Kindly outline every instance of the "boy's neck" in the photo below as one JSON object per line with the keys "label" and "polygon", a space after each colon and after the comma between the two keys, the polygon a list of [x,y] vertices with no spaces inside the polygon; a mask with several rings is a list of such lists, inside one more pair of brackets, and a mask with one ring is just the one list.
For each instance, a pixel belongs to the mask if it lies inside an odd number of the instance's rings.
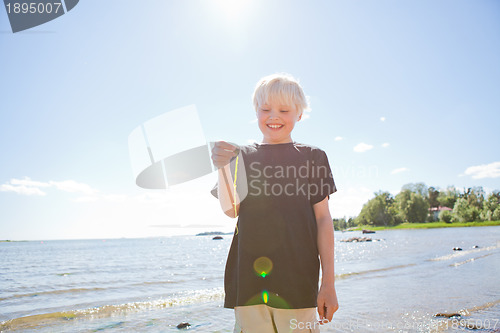
{"label": "boy's neck", "polygon": [[276,142],[268,141],[264,140],[259,144],[268,144],[266,145],[278,144],[293,143],[294,141],[290,138],[289,140]]}
{"label": "boy's neck", "polygon": [[293,143],[293,141],[288,141],[290,142],[278,142],[276,143],[272,142],[274,143],[268,142],[262,142],[258,144],[262,145],[276,145],[280,144]]}

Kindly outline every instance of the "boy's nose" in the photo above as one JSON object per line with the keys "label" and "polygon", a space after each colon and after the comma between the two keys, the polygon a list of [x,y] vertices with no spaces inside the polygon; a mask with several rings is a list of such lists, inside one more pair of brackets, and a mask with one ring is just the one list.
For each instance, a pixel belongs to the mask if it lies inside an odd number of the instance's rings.
{"label": "boy's nose", "polygon": [[279,112],[275,110],[271,110],[270,114],[270,118],[278,118]]}

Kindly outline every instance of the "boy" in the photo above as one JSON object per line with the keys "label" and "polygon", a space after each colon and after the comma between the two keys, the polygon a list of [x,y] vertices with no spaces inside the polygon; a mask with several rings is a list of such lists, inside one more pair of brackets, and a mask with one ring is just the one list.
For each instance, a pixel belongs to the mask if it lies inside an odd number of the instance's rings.
{"label": "boy", "polygon": [[[262,78],[257,84],[253,97],[259,128],[263,135],[262,143],[243,146],[240,151],[231,144],[221,141],[217,142],[212,150],[212,161],[219,170],[219,179],[211,194],[218,197],[224,213],[233,218],[238,217],[237,225],[227,260],[225,274],[225,308],[234,308],[236,321],[234,332],[257,333],[320,332],[316,316],[316,307],[322,323],[330,321],[338,306],[334,280],[334,243],[333,226],[328,205],[329,197],[336,189],[326,154],[316,147],[294,142],[291,137],[291,132],[308,106],[303,89],[294,78],[286,74],[275,74]],[[233,187],[236,154],[243,157],[247,179],[237,181],[245,181],[249,192],[240,203],[238,188]],[[322,271],[321,287],[318,292],[319,267],[321,263]]]}

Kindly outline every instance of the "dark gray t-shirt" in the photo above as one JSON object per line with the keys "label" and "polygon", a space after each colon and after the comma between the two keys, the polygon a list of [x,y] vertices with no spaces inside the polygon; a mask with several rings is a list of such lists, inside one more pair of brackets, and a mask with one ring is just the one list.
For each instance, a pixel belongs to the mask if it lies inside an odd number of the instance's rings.
{"label": "dark gray t-shirt", "polygon": [[[277,308],[305,308],[316,307],[320,264],[317,243],[317,226],[313,206],[337,190],[325,152],[314,146],[292,142],[280,144],[254,144],[241,147],[247,180],[238,178],[238,187],[244,181],[248,187],[248,194],[240,204],[237,228],[230,248],[225,271],[225,300],[224,307],[231,308],[248,305],[265,304]],[[217,184],[212,190],[212,194],[217,197]]]}

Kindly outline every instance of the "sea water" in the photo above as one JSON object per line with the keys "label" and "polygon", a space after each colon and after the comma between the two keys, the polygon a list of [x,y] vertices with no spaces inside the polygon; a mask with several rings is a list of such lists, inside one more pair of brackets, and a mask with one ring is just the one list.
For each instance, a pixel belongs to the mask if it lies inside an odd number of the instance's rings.
{"label": "sea water", "polygon": [[[222,240],[213,240],[211,236],[181,236],[161,238],[10,242],[0,243],[0,331],[45,332],[178,332],[177,324],[184,322],[190,323],[189,331],[202,332],[232,332],[234,323],[233,311],[223,308],[223,278],[225,262],[232,235],[224,235]],[[336,288],[340,307],[331,323],[323,325],[322,332],[451,332],[468,331],[475,325],[474,332],[500,332],[500,227],[474,227],[413,230],[387,230],[368,235],[372,242],[340,242],[350,237],[361,236],[361,232],[335,232],[335,252]],[[454,318],[434,317],[436,313],[457,314]],[[463,251],[453,251],[454,247],[460,247]]]}

